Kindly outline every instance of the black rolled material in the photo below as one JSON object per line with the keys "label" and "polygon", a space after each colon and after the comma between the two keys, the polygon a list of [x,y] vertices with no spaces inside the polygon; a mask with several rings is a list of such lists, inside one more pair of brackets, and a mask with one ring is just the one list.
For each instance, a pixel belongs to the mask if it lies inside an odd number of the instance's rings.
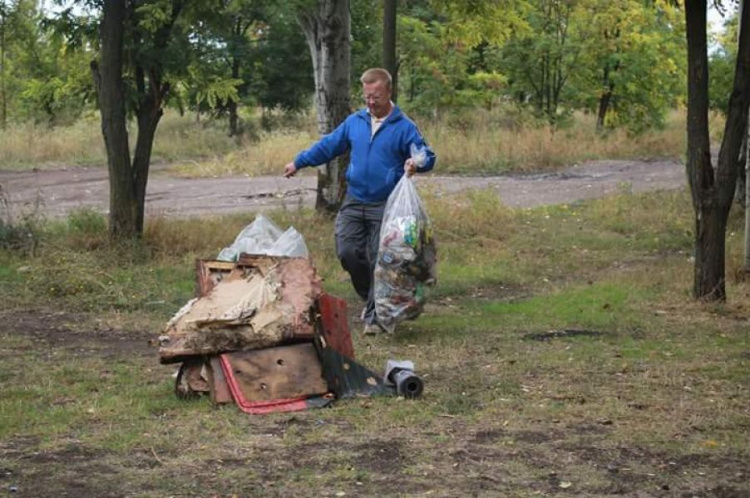
{"label": "black rolled material", "polygon": [[403,369],[398,369],[391,373],[390,379],[396,386],[397,394],[404,396],[406,398],[415,398],[420,397],[424,389],[424,384],[421,378],[412,372],[414,371]]}

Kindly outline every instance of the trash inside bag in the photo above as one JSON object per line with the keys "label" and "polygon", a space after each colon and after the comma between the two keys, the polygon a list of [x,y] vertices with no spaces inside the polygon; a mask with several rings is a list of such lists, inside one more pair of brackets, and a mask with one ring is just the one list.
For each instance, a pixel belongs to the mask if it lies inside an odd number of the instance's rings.
{"label": "trash inside bag", "polygon": [[380,235],[378,254],[374,276],[374,291],[376,315],[379,323],[391,333],[402,320],[417,318],[421,314],[425,301],[425,286],[436,284],[436,246],[430,222],[414,184],[410,178],[403,176],[391,194],[386,204]]}
{"label": "trash inside bag", "polygon": [[285,232],[263,215],[257,215],[254,221],[243,229],[238,235],[232,245],[223,249],[219,254],[217,260],[235,262],[242,253],[257,255],[284,256],[293,257],[308,257],[308,251],[302,235],[293,227],[289,227]]}

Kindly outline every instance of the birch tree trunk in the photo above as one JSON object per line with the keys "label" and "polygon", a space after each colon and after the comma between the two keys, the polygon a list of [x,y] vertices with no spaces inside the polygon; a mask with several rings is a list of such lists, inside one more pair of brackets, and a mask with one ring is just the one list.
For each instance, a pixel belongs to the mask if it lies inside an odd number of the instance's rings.
{"label": "birch tree trunk", "polygon": [[[322,135],[327,134],[334,130],[350,114],[350,39],[351,27],[349,5],[349,0],[318,0],[311,9],[299,14],[299,21],[309,46],[313,64],[318,131]],[[345,173],[348,162],[348,155],[334,159],[329,163],[318,168],[318,181],[316,203],[317,211],[336,212],[344,199],[346,189]]]}

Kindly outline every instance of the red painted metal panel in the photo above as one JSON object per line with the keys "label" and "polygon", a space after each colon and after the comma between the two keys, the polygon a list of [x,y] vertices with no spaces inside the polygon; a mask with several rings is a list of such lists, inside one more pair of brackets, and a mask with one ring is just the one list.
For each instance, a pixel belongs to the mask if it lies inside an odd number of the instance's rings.
{"label": "red painted metal panel", "polygon": [[328,347],[345,356],[354,359],[354,351],[350,333],[347,321],[347,310],[346,301],[342,299],[323,292],[318,299],[318,303],[321,317],[321,333]]}

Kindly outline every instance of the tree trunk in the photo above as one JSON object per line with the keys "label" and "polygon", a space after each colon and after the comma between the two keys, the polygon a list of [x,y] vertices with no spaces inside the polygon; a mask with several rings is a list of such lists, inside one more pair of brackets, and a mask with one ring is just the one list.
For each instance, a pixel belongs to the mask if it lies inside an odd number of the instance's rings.
{"label": "tree trunk", "polygon": [[0,106],[0,129],[5,129],[7,124],[7,104],[6,81],[6,71],[5,67],[6,51],[6,37],[5,35],[7,15],[5,11],[5,4],[0,5],[0,98],[2,102]]}
{"label": "tree trunk", "polygon": [[607,114],[612,95],[612,91],[608,90],[600,97],[598,109],[597,115],[596,128],[596,132],[601,132],[604,128],[606,114]]}
{"label": "tree trunk", "polygon": [[109,232],[115,238],[132,238],[139,235],[135,193],[132,180],[124,95],[125,91],[122,74],[123,62],[123,39],[126,14],[126,0],[113,0],[103,3],[103,16],[100,28],[101,45],[100,56],[100,68],[92,62],[92,69],[98,93],[103,135],[106,149],[109,175],[110,194],[109,211]]}
{"label": "tree trunk", "polygon": [[[227,105],[229,116],[229,137],[236,137],[240,135],[238,110],[238,103],[233,99],[228,99]],[[240,71],[240,61],[238,57],[233,57],[232,62],[232,79],[239,79]]]}
{"label": "tree trunk", "polygon": [[744,169],[738,173],[743,182],[741,182],[744,192],[742,206],[744,209],[745,220],[744,247],[743,270],[745,276],[750,275],[750,161],[750,157],[747,153],[747,148],[750,130],[750,123],[746,129],[745,142],[745,157],[743,163]]}
{"label": "tree trunk", "polygon": [[142,234],[144,226],[145,198],[153,143],[157,127],[163,112],[160,102],[152,96],[147,96],[137,111],[138,132],[132,166],[133,176],[133,185],[135,193],[135,216],[137,234]]}
{"label": "tree trunk", "polygon": [[737,166],[738,170],[738,174],[735,192],[735,202],[744,210],[746,203],[746,177],[747,155],[747,149],[748,137],[746,132],[741,148]]}
{"label": "tree trunk", "polygon": [[[169,89],[169,84],[164,82],[158,62],[150,64],[147,68],[136,64],[134,73],[137,101],[135,108],[138,130],[132,164],[129,149],[125,104],[127,100],[123,76],[125,61],[123,53],[124,37],[127,22],[135,22],[131,16],[137,15],[133,5],[125,0],[103,1],[103,12],[100,30],[101,43],[100,56],[100,67],[92,61],[94,84],[98,91],[103,133],[107,155],[109,173],[110,195],[109,228],[111,237],[136,239],[142,235],[144,224],[145,198],[150,161],[155,133]],[[175,0],[172,5],[172,16],[170,21],[157,30],[154,36],[154,47],[163,49],[169,44],[170,31],[183,6],[183,1]],[[129,4],[132,8],[127,10]]]}
{"label": "tree trunk", "polygon": [[240,133],[239,128],[238,106],[236,101],[230,98],[227,102],[227,106],[229,117],[229,137],[238,137]]}
{"label": "tree trunk", "polygon": [[[240,78],[240,73],[241,61],[237,54],[236,40],[243,37],[250,23],[244,24],[241,15],[235,18],[234,23],[232,43],[230,45],[232,57],[231,77],[236,80]],[[238,103],[234,100],[230,99],[227,103],[229,118],[229,137],[236,137],[240,135],[238,112]]]}
{"label": "tree trunk", "polygon": [[397,103],[398,91],[398,72],[396,48],[397,30],[397,0],[384,0],[383,35],[383,67],[392,75],[392,100]]}
{"label": "tree trunk", "polygon": [[[707,1],[685,1],[685,8],[688,55],[687,169],[695,215],[695,245],[694,294],[695,298],[713,301],[726,299],[725,276],[725,233],[728,216],[734,194],[738,171],[737,164],[747,119],[750,94],[750,29],[741,29],[733,89],[730,99],[724,133],[716,170],[711,163],[709,140],[708,115],[708,64],[706,31]],[[750,16],[750,9],[744,9],[740,21],[740,27],[747,27]]]}
{"label": "tree trunk", "polygon": [[608,63],[604,70],[603,85],[606,89],[600,98],[597,116],[596,128],[597,132],[601,132],[604,128],[605,120],[613,92],[614,85],[610,82],[609,73],[609,67]]}
{"label": "tree trunk", "polygon": [[[313,63],[318,130],[321,135],[329,133],[345,119],[350,112],[349,88],[350,84],[350,23],[349,0],[317,0],[314,7],[300,14],[299,21],[309,46]],[[348,163],[348,155],[338,158],[318,168],[318,181],[316,207],[317,211],[336,212],[345,196],[346,188],[345,174]]]}

